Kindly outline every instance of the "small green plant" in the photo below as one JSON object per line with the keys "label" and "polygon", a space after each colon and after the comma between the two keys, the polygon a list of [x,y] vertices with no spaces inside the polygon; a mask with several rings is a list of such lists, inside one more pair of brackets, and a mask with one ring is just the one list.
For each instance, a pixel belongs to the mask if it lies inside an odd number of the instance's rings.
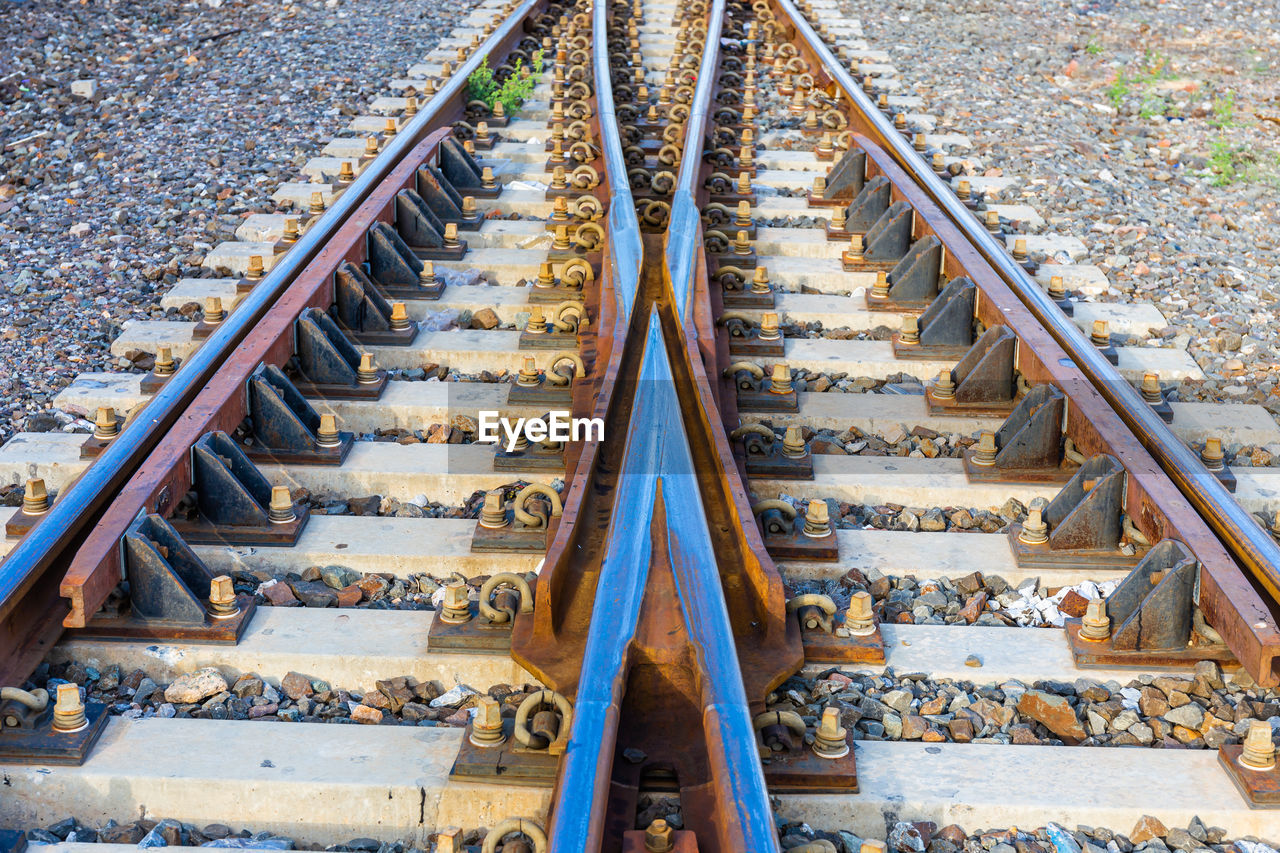
{"label": "small green plant", "polygon": [[1248,166],[1244,158],[1244,149],[1233,145],[1224,139],[1215,139],[1210,144],[1210,155],[1208,159],[1209,172],[1213,176],[1211,183],[1218,187],[1228,186],[1243,177]]}
{"label": "small green plant", "polygon": [[1235,98],[1234,93],[1228,92],[1223,95],[1214,97],[1212,104],[1212,114],[1208,120],[1209,125],[1220,130],[1240,124],[1235,115]]}
{"label": "small green plant", "polygon": [[482,63],[468,78],[468,100],[481,100],[491,107],[494,102],[494,96],[497,90],[497,83],[488,63],[488,56]]}
{"label": "small green plant", "polygon": [[532,74],[525,68],[522,59],[517,59],[513,71],[499,84],[488,64],[488,57],[468,78],[468,87],[469,99],[482,101],[492,110],[495,105],[500,102],[507,114],[514,113],[531,94],[543,69],[543,52],[540,48],[532,58]]}
{"label": "small green plant", "polygon": [[1085,51],[1090,55],[1095,56],[1099,55],[1103,53],[1103,47],[1098,42],[1096,38],[1091,38],[1085,47]]}
{"label": "small green plant", "polygon": [[1120,71],[1113,82],[1105,91],[1113,106],[1118,110],[1125,98],[1129,93],[1130,79],[1124,71]]}
{"label": "small green plant", "polygon": [[1139,108],[1139,116],[1144,119],[1149,119],[1160,116],[1166,115],[1170,107],[1170,102],[1163,96],[1149,92],[1144,95]]}

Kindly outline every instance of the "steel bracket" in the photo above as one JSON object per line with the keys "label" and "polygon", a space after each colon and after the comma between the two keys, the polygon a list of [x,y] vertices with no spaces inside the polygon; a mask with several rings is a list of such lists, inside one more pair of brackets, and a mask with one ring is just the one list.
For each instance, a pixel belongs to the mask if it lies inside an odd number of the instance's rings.
{"label": "steel bracket", "polygon": [[[84,710],[86,722],[83,728],[73,732],[58,732],[52,728],[54,702],[51,696],[48,707],[35,718],[30,726],[0,728],[0,764],[75,766],[82,765],[94,745],[105,729],[109,715],[106,704],[94,702],[84,703]],[[25,832],[0,829],[0,853],[21,853],[28,848]]]}
{"label": "steel bracket", "polygon": [[377,370],[375,382],[360,383],[357,372],[362,357],[336,323],[328,315],[316,308],[309,308],[301,314],[295,324],[296,352],[299,377],[294,383],[302,394],[339,399],[378,399],[388,380],[385,370]]}
{"label": "steel bracket", "polygon": [[856,663],[883,664],[886,659],[883,637],[877,622],[873,633],[865,636],[841,636],[821,630],[802,630],[801,634],[806,662],[819,663]]}
{"label": "steel bracket", "polygon": [[1237,788],[1253,809],[1280,809],[1280,762],[1268,770],[1258,770],[1242,765],[1240,759],[1243,749],[1242,744],[1223,744],[1218,751],[1220,762]]}
{"label": "steel bracket", "polygon": [[863,184],[847,210],[845,230],[851,233],[861,233],[865,235],[888,210],[891,204],[892,186],[887,178],[880,175]]}
{"label": "steel bracket", "polygon": [[367,231],[366,246],[366,273],[387,298],[416,299],[439,299],[445,287],[442,282],[426,286],[422,285],[420,277],[423,264],[396,231],[384,222],[377,222]]}
{"label": "steel bracket", "polygon": [[513,620],[502,623],[493,623],[479,613],[478,601],[471,601],[468,606],[472,617],[465,622],[452,623],[442,620],[438,610],[428,630],[428,647],[435,651],[486,654],[507,654],[510,650]]}
{"label": "steel bracket", "polygon": [[551,539],[551,533],[554,528],[554,521],[546,527],[538,528],[528,527],[514,520],[514,511],[506,510],[508,524],[501,528],[486,528],[477,521],[471,543],[471,553],[544,553]]}
{"label": "steel bracket", "polygon": [[[895,333],[893,340],[895,357],[903,359],[960,360],[974,343],[974,315],[976,303],[976,287],[968,277],[958,277],[947,284],[918,318],[919,342],[914,344],[903,344],[900,333]],[[868,306],[873,305],[872,300],[868,297]]]}
{"label": "steel bracket", "polygon": [[863,257],[858,261],[844,261],[845,270],[879,270],[892,271],[905,256],[911,244],[914,209],[906,202],[896,202],[889,207],[864,235]]}
{"label": "steel bracket", "polygon": [[954,397],[938,398],[930,386],[927,398],[931,414],[1006,416],[1013,411],[1015,389],[1014,362],[1018,339],[1005,325],[997,324],[987,329],[951,372],[955,386]]}
{"label": "steel bracket", "polygon": [[1194,556],[1178,540],[1164,539],[1150,549],[1106,600],[1106,611],[1113,627],[1110,638],[1095,641],[1080,636],[1080,622],[1073,619],[1066,630],[1078,666],[1191,666],[1202,659],[1234,664],[1234,657],[1224,644],[1212,641],[1194,631],[1195,589],[1199,565]]}
{"label": "steel bracket", "polygon": [[431,209],[425,200],[413,189],[402,189],[396,194],[395,207],[396,231],[419,259],[436,260],[458,260],[464,256],[467,248],[466,241],[458,240],[455,245],[447,245],[444,236],[445,226]]}
{"label": "steel bracket", "polygon": [[820,537],[811,537],[803,534],[804,520],[802,514],[793,521],[790,532],[780,532],[775,524],[771,524],[762,516],[763,539],[768,553],[776,559],[831,562],[838,560],[837,538],[834,529],[827,535]]}
{"label": "steel bracket", "polygon": [[824,193],[824,200],[832,201],[853,199],[862,191],[866,178],[866,152],[860,148],[850,147],[829,171],[826,178],[826,189]]}
{"label": "steel bracket", "polygon": [[[182,502],[169,522],[188,543],[211,544],[294,545],[307,523],[309,511],[304,504],[293,504],[293,521],[278,523],[271,520],[268,510],[271,501],[272,485],[232,439],[225,432],[204,433],[192,448],[192,474],[194,502]],[[188,511],[185,518],[181,514],[185,503]]]}
{"label": "steel bracket", "polygon": [[[798,413],[798,395],[793,389],[781,395],[770,391],[746,390],[739,387],[737,398],[737,403],[739,411],[774,413]],[[766,376],[765,383],[769,382]]]}
{"label": "steel bracket", "polygon": [[1119,550],[1122,526],[1126,472],[1114,456],[1100,454],[1086,461],[1042,512],[1042,518],[1050,529],[1048,541],[1040,544],[1027,544],[1021,540],[1022,524],[1010,524],[1009,535],[1017,564],[1022,568],[1086,567],[1111,569],[1130,568],[1138,562],[1139,556],[1127,556]]}
{"label": "steel bracket", "polygon": [[1067,482],[1079,466],[1064,458],[1062,427],[1066,404],[1065,397],[1055,385],[1043,384],[1033,387],[1020,401],[995,435],[998,451],[993,465],[978,465],[973,460],[975,451],[972,447],[964,452],[965,471],[972,482]]}
{"label": "steel bracket", "polygon": [[472,723],[468,722],[456,759],[450,773],[450,778],[465,780],[489,780],[500,779],[503,784],[522,786],[548,786],[554,783],[561,756],[551,754],[547,749],[535,750],[524,748],[514,738],[514,718],[503,718],[503,730],[507,740],[499,747],[478,747],[471,741]]}
{"label": "steel bracket", "polygon": [[562,386],[552,385],[546,382],[545,378],[541,378],[537,385],[510,384],[507,399],[508,406],[569,406],[572,402],[572,392],[571,383]]}
{"label": "steel bracket", "polygon": [[785,354],[785,340],[782,336],[775,340],[761,340],[758,336],[758,329],[749,329],[738,335],[730,334],[728,339],[730,355],[735,357],[758,358],[782,358]]}
{"label": "steel bracket", "polygon": [[417,190],[441,222],[456,224],[459,230],[475,231],[479,230],[484,220],[484,213],[477,212],[469,217],[462,212],[463,198],[455,189],[439,169],[431,164],[425,164],[417,170],[416,181]]}
{"label": "steel bracket", "polygon": [[747,477],[793,480],[814,480],[814,468],[812,452],[798,458],[788,456],[782,451],[780,439],[768,444],[760,436],[748,434],[743,440]]}
{"label": "steel bracket", "polygon": [[539,333],[526,331],[521,332],[518,344],[518,350],[577,350],[579,346],[579,340],[577,332],[560,332],[550,331]]}
{"label": "steel bracket", "polygon": [[278,367],[269,364],[260,366],[248,380],[249,422],[253,443],[245,449],[249,458],[256,461],[332,465],[340,465],[354,444],[354,433],[339,432],[337,446],[322,447],[316,434],[320,424],[320,416],[290,379]]}
{"label": "steel bracket", "polygon": [[883,299],[867,294],[867,305],[873,310],[883,310],[899,312],[923,312],[937,301],[944,249],[940,241],[931,234],[913,242],[887,277],[891,284],[889,295]]}
{"label": "steel bracket", "polygon": [[501,185],[486,189],[482,184],[482,171],[476,160],[469,155],[459,141],[451,136],[442,140],[439,146],[437,155],[440,172],[458,192],[477,198],[495,199],[502,191]]}
{"label": "steel bracket", "polygon": [[340,327],[358,343],[373,345],[409,345],[415,338],[418,330],[416,321],[410,320],[404,329],[397,330],[392,328],[390,318],[392,309],[383,295],[358,266],[344,261],[334,274],[334,289],[335,295],[334,316]]}
{"label": "steel bracket", "polygon": [[856,741],[849,740],[849,753],[837,759],[820,758],[801,742],[797,747],[780,751],[762,751],[761,760],[766,783],[771,792],[819,794],[823,793],[838,794],[857,793],[859,789],[856,768],[855,747]]}
{"label": "steel bracket", "polygon": [[115,610],[110,603],[81,629],[69,629],[72,637],[128,640],[159,639],[234,645],[247,626],[255,608],[252,596],[238,594],[236,612],[223,617],[212,615],[203,604],[215,574],[205,565],[171,525],[157,514],[140,514],[121,539],[122,560],[128,585],[128,599]]}
{"label": "steel bracket", "polygon": [[562,470],[564,466],[564,452],[563,447],[548,448],[541,444],[531,444],[526,450],[510,452],[499,450],[495,452],[493,466],[494,471],[513,472],[544,472],[550,470]]}

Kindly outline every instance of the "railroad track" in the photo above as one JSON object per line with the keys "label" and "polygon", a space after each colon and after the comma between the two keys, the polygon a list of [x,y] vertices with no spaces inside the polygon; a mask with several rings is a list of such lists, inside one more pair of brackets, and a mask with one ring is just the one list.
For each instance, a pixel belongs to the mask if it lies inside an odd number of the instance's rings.
{"label": "railroad track", "polygon": [[[0,569],[0,684],[8,685],[0,734],[0,822],[27,830],[73,815],[107,840],[135,842],[148,828],[173,845],[200,843],[218,822],[325,846],[356,837],[440,850],[880,850],[956,850],[968,832],[1005,827],[990,840],[1064,853],[1103,836],[1058,827],[1097,826],[1204,847],[1232,837],[1277,838],[1273,719],[1278,718],[1277,544],[1249,515],[1277,510],[1264,475],[1220,470],[1203,421],[1162,401],[1158,384],[1186,367],[1176,351],[1118,346],[1108,331],[1142,317],[1071,300],[1014,212],[990,204],[887,64],[831,2],[487,2],[276,195],[281,212],[254,220],[205,262],[221,277],[185,281],[174,298],[199,302],[198,323],[141,323],[124,329],[114,351],[151,354],[152,372],[82,376],[61,403],[95,418],[95,433],[18,435],[0,451],[3,476],[28,480]],[[477,87],[488,74],[516,96],[491,107]]]}

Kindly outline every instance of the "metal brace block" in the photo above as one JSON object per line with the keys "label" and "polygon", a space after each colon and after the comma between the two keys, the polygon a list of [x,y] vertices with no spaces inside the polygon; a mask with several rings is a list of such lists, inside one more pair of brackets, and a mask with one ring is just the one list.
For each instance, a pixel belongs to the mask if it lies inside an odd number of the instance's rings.
{"label": "metal brace block", "polygon": [[777,394],[767,391],[745,391],[739,388],[737,400],[739,411],[774,413],[798,413],[798,394],[794,391],[789,391],[784,394]]}
{"label": "metal brace block", "polygon": [[547,450],[531,445],[527,450],[510,452],[499,450],[495,452],[493,467],[494,471],[513,472],[542,472],[563,470],[564,466],[563,449]]}
{"label": "metal brace block", "polygon": [[978,482],[1027,482],[1048,483],[1069,481],[1079,466],[1064,457],[1062,429],[1065,407],[1065,398],[1055,385],[1045,384],[1033,387],[1021,400],[995,435],[996,455],[993,463],[984,465],[976,463],[977,449],[970,447],[964,454],[965,470],[970,480]]}
{"label": "metal brace block", "polygon": [[773,292],[763,293],[754,293],[749,291],[735,290],[724,290],[722,297],[722,304],[725,309],[772,309],[775,305],[775,296]]}
{"label": "metal brace block", "polygon": [[471,552],[476,553],[544,553],[547,549],[553,526],[538,528],[525,527],[514,522],[514,513],[508,509],[508,526],[500,528],[486,528],[477,521],[471,544]]}
{"label": "metal brace block", "polygon": [[221,431],[204,434],[192,448],[191,458],[194,499],[181,501],[170,523],[186,542],[198,544],[247,544],[263,546],[292,546],[296,543],[307,523],[310,511],[303,503],[292,504],[291,520],[278,522],[271,519],[272,485],[232,439]]}
{"label": "metal brace block", "polygon": [[819,663],[858,663],[881,664],[886,660],[883,638],[878,623],[871,635],[843,637],[820,630],[802,631],[802,639],[806,662]]}
{"label": "metal brace block", "polygon": [[752,452],[749,448],[746,457],[746,470],[748,477],[794,480],[814,480],[813,456],[810,452],[799,458],[790,457],[779,450],[780,442],[776,442],[765,452]]}
{"label": "metal brace block", "polygon": [[859,793],[856,767],[855,748],[856,742],[849,740],[850,748],[846,755],[837,759],[828,759],[817,756],[811,749],[802,746],[795,749],[769,753],[761,758],[766,783],[770,791],[778,792],[818,794],[823,793],[840,794]]}
{"label": "metal brace block", "polygon": [[579,345],[578,335],[574,332],[554,332],[550,331],[541,333],[522,331],[519,339],[518,350],[577,350]]}
{"label": "metal brace block", "polygon": [[1233,782],[1252,808],[1259,809],[1280,809],[1280,763],[1268,770],[1258,770],[1242,765],[1239,759],[1243,751],[1242,744],[1224,744],[1219,749],[1219,760]]}
{"label": "metal brace block", "polygon": [[785,339],[781,337],[774,340],[761,340],[758,336],[758,330],[753,329],[742,335],[730,335],[729,340],[729,352],[731,356],[751,358],[782,358],[785,354]]}
{"label": "metal brace block", "polygon": [[1075,619],[1068,632],[1073,654],[1080,666],[1193,666],[1198,660],[1213,660],[1238,667],[1230,650],[1223,644],[1207,638],[1195,629],[1195,591],[1200,565],[1180,541],[1165,539],[1151,548],[1106,600],[1106,612],[1111,628],[1109,637],[1098,639],[1081,636],[1082,623]]}
{"label": "metal brace block", "polygon": [[936,415],[983,416],[1008,416],[1015,408],[1015,389],[1014,362],[1018,339],[1006,326],[998,324],[987,329],[950,373],[954,390],[952,396],[939,396],[937,384],[930,386],[926,396],[930,413]]}
{"label": "metal brace block", "polygon": [[478,602],[472,600],[469,604],[471,618],[465,622],[451,623],[439,618],[439,610],[432,621],[428,634],[428,645],[431,650],[482,654],[509,653],[513,622],[493,623],[479,614]]}
{"label": "metal brace block", "polygon": [[296,357],[299,376],[292,381],[299,392],[305,395],[336,399],[378,399],[388,380],[386,370],[376,370],[372,382],[362,382],[359,376],[360,354],[332,318],[314,307],[303,312],[295,323]]}
{"label": "metal brace block", "polygon": [[237,595],[235,611],[223,616],[213,615],[205,605],[215,573],[206,566],[169,523],[156,514],[140,515],[121,538],[122,562],[128,584],[128,601],[113,609],[110,605],[91,619],[85,628],[68,630],[72,637],[130,640],[177,640],[234,645],[247,626],[255,607],[252,595]]}
{"label": "metal brace block", "polygon": [[321,418],[301,392],[281,370],[272,364],[259,367],[249,379],[248,386],[250,432],[254,442],[243,449],[252,461],[292,464],[340,465],[354,444],[354,433],[339,431],[334,446],[322,446],[317,434]]}
{"label": "metal brace block", "polygon": [[507,400],[508,406],[536,406],[563,407],[571,405],[572,401],[572,390],[570,385],[557,386],[549,384],[544,379],[537,384],[528,386],[517,384],[510,385]]}
{"label": "metal brace block", "polygon": [[[0,764],[27,764],[69,766],[81,766],[105,728],[109,714],[107,706],[102,703],[89,702],[84,705],[86,724],[80,730],[72,732],[59,732],[52,729],[53,702],[51,697],[49,705],[31,728],[0,728]],[[0,851],[13,851],[19,853],[27,847],[24,833],[0,829]]]}
{"label": "metal brace block", "polygon": [[792,532],[785,534],[765,531],[764,542],[769,555],[777,559],[818,561],[829,562],[838,560],[837,538],[833,530],[829,535],[821,537],[806,536],[803,532],[804,520],[802,516],[795,520]]}
{"label": "metal brace block", "polygon": [[[493,199],[502,193],[502,186],[496,186],[487,188],[482,185],[482,171],[475,159],[470,156],[458,140],[450,136],[441,141],[437,155],[438,165],[441,173],[458,192],[477,198]],[[497,123],[498,119],[489,119],[489,125],[501,127],[506,125]]]}
{"label": "metal brace block", "polygon": [[859,148],[849,148],[829,171],[826,177],[826,184],[823,199],[831,201],[852,199],[861,193],[864,185],[866,172],[866,152]]}
{"label": "metal brace block", "polygon": [[404,329],[393,328],[391,319],[392,309],[386,299],[361,268],[349,262],[344,262],[334,274],[335,303],[333,309],[334,318],[342,330],[358,343],[377,345],[408,345],[416,338],[418,329],[416,321],[406,319]]}
{"label": "metal brace block", "polygon": [[371,226],[366,237],[366,261],[363,266],[368,278],[380,289],[385,297],[397,299],[438,299],[443,292],[445,285],[438,281],[432,284],[423,284],[422,277],[423,263],[395,230],[385,222],[378,221]]}
{"label": "metal brace block", "polygon": [[514,738],[514,719],[504,717],[502,726],[507,740],[499,747],[478,747],[471,741],[472,723],[467,724],[457,757],[450,772],[450,779],[476,781],[480,780],[491,781],[497,779],[506,784],[521,786],[549,786],[554,782],[559,765],[559,756],[550,754],[548,750],[532,750],[522,747]]}
{"label": "metal brace block", "polygon": [[[940,296],[938,288],[943,255],[943,248],[939,240],[931,234],[912,243],[887,276],[890,286],[888,295],[882,298],[868,292],[867,305],[872,310],[882,310],[898,312],[925,312]],[[872,232],[868,232],[868,248]]]}
{"label": "metal brace block", "polygon": [[1043,522],[1049,526],[1048,540],[1038,544],[1029,544],[1023,540],[1023,524],[1011,524],[1008,534],[1017,564],[1023,568],[1083,568],[1128,569],[1137,564],[1140,555],[1128,556],[1119,551],[1126,472],[1115,457],[1101,454],[1086,461],[1042,512]]}
{"label": "metal brace block", "polygon": [[863,184],[846,211],[846,230],[852,233],[867,233],[891,206],[892,187],[887,178],[881,175],[871,179]]}

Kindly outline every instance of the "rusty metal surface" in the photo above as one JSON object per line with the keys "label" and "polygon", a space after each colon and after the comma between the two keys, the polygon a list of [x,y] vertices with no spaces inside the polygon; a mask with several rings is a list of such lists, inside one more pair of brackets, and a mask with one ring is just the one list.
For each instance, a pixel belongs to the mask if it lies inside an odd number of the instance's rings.
{"label": "rusty metal surface", "polygon": [[270,311],[295,279],[394,168],[434,128],[452,120],[464,103],[467,76],[491,53],[503,51],[522,37],[524,20],[545,6],[545,0],[523,0],[431,99],[299,239],[198,350],[189,357],[87,471],[64,491],[46,516],[0,561],[0,646],[7,650],[0,658],[0,683],[22,682],[56,639],[70,608],[57,594],[62,571],[109,501],[147,457],[227,359]]}
{"label": "rusty metal surface", "polygon": [[[1016,331],[1019,336],[1018,364],[1035,360],[1049,375],[1028,375],[1029,382],[1053,380],[1071,399],[1068,429],[1087,456],[1106,448],[1122,459],[1130,475],[1127,504],[1136,525],[1154,541],[1177,533],[1202,562],[1198,605],[1260,685],[1280,684],[1280,631],[1277,627],[1280,596],[1280,546],[1254,521],[1104,357],[984,227],[883,116],[789,0],[770,0],[770,4],[794,29],[802,53],[813,60],[818,86],[835,84],[855,106],[851,128],[870,145],[876,167],[893,179],[895,193],[908,192],[916,210],[929,219],[948,250],[948,261],[964,260],[964,267],[979,262],[990,271],[981,285],[989,310],[1008,316],[1020,314],[1027,319]],[[969,260],[952,258],[961,249]]]}

